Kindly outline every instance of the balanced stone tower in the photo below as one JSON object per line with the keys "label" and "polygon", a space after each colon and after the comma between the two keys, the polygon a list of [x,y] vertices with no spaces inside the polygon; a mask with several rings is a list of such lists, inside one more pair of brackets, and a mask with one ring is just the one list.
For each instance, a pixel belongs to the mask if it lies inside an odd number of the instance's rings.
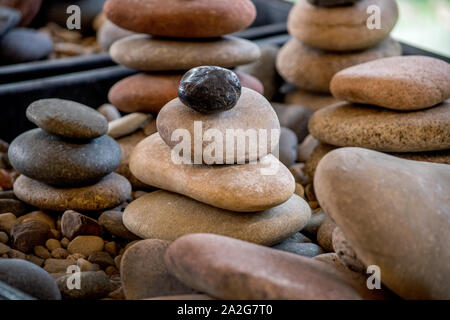
{"label": "balanced stone tower", "polygon": [[360,64],[341,71],[334,76],[331,83],[331,91],[336,98],[345,101],[322,109],[314,113],[309,122],[309,129],[312,135],[321,142],[312,153],[306,164],[307,171],[313,174],[318,161],[328,152],[338,147],[360,147],[393,154],[406,159],[450,164],[450,101],[450,65],[443,60],[422,56],[401,56],[381,59]]}
{"label": "balanced stone tower", "polygon": [[[162,189],[140,197],[128,205],[123,214],[124,225],[133,233],[145,239],[159,239],[172,241],[183,235],[191,233],[214,233],[265,245],[274,245],[284,240],[303,228],[310,218],[311,210],[306,201],[294,193],[295,181],[289,170],[272,154],[278,147],[280,126],[279,121],[269,102],[260,93],[241,86],[239,79],[232,71],[218,67],[203,66],[195,68],[186,73],[181,81],[178,93],[179,97],[166,104],[159,113],[157,120],[158,132],[141,141],[132,152],[130,159],[130,169],[134,176],[148,185]],[[226,134],[229,129],[259,133],[258,148],[252,149],[246,141],[236,143],[235,136],[231,137]]]}
{"label": "balanced stone tower", "polygon": [[[229,68],[250,63],[259,58],[260,51],[258,46],[247,40],[225,35],[236,32],[249,26],[256,18],[256,10],[251,0],[218,0],[214,1],[204,0],[187,1],[169,0],[108,0],[104,7],[105,15],[111,22],[124,29],[136,32],[141,34],[129,36],[115,42],[110,49],[111,58],[119,64],[144,72],[123,79],[113,86],[109,93],[109,101],[120,110],[126,112],[134,112],[138,111],[156,114],[168,102],[177,97],[178,85],[184,73],[191,68],[203,65],[212,65]],[[248,80],[249,86],[257,80],[249,75],[245,75],[243,80]]]}
{"label": "balanced stone tower", "polygon": [[92,109],[76,102],[58,99],[45,99],[33,102],[27,109],[26,114],[29,120],[39,127],[26,132],[17,137],[11,144],[8,153],[11,164],[21,175],[14,183],[14,193],[21,200],[35,207],[55,211],[75,210],[82,211],[95,211],[115,207],[130,197],[131,187],[127,179],[113,172],[121,162],[121,149],[114,139],[106,135],[108,124],[104,116]]}
{"label": "balanced stone tower", "polygon": [[288,41],[279,52],[277,59],[277,68],[280,74],[286,81],[295,85],[297,90],[286,95],[286,102],[303,105],[315,110],[338,101],[330,96],[330,83],[334,74],[348,67],[365,62],[381,58],[401,55],[401,45],[388,36],[398,19],[398,9],[395,0],[298,0],[291,11],[288,20],[288,29],[293,38]]}

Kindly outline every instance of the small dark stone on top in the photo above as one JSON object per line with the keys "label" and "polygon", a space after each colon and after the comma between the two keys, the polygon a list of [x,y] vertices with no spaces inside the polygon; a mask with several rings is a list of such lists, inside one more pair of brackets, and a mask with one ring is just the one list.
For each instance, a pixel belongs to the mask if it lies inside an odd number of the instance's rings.
{"label": "small dark stone on top", "polygon": [[82,104],[72,101],[60,99],[44,99],[33,102],[27,109],[26,115],[29,120],[47,132],[59,135],[67,138],[76,139],[93,139],[106,134],[108,129],[108,123],[106,119],[102,114],[91,108]]}
{"label": "small dark stone on top", "polygon": [[237,75],[231,71],[220,67],[210,66],[202,66],[191,69],[187,72],[181,80],[178,91],[178,95],[182,103],[191,108],[201,113],[210,114],[228,110],[235,106],[241,94],[241,84]]}

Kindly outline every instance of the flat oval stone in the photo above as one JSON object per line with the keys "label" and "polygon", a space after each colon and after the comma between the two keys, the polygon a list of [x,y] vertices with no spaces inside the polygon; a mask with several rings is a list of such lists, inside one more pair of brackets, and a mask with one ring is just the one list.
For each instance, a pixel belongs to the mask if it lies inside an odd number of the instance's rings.
{"label": "flat oval stone", "polygon": [[21,18],[21,14],[19,11],[0,5],[0,36],[4,35],[5,34],[11,29],[15,27],[19,22]]}
{"label": "flat oval stone", "polygon": [[126,299],[133,300],[163,296],[190,294],[195,291],[188,287],[168,272],[164,259],[164,253],[171,242],[157,239],[149,239],[137,242],[127,249],[123,255],[120,268],[121,272],[121,280],[123,289]]}
{"label": "flat oval stone", "polygon": [[178,91],[178,96],[182,103],[200,113],[209,114],[227,111],[235,106],[241,94],[241,84],[237,75],[232,71],[227,69],[214,66],[201,66],[192,69],[185,73],[181,79]]}
{"label": "flat oval stone", "polygon": [[[291,35],[305,44],[313,47],[331,51],[347,51],[367,49],[375,45],[387,37],[397,22],[398,16],[398,9],[396,1],[386,0],[361,0],[350,6],[341,6],[332,8],[316,6],[311,4],[306,0],[298,0],[291,11],[288,20],[288,30]],[[368,24],[374,23],[370,18],[373,12],[367,13],[369,6],[375,6],[379,8],[380,18],[380,28],[368,28]]]}
{"label": "flat oval stone", "polygon": [[[348,242],[364,265],[379,265],[383,283],[394,292],[405,299],[448,299],[450,295],[450,274],[449,270],[450,252],[448,245],[450,238],[449,230],[450,226],[450,171],[448,165],[430,163],[406,160],[370,150],[358,148],[342,148],[331,152],[322,159],[317,168],[314,180],[314,188],[320,204],[339,226]],[[414,248],[414,250],[405,250],[405,248]]]}
{"label": "flat oval stone", "polygon": [[124,112],[134,112],[141,111],[145,112],[158,113],[161,108],[168,102],[177,97],[179,83],[183,75],[182,73],[168,74],[161,74],[157,73],[153,74],[141,73],[124,78],[116,83],[110,90],[108,94],[109,101],[120,110]]}
{"label": "flat oval stone", "polygon": [[116,41],[128,36],[135,34],[135,33],[129,30],[124,29],[120,27],[108,20],[106,20],[99,29],[97,33],[97,38],[100,45],[105,51],[109,50],[110,46]]}
{"label": "flat oval stone", "polygon": [[334,52],[326,51],[308,46],[292,37],[280,50],[277,60],[277,68],[281,76],[287,81],[294,84],[304,90],[320,93],[330,93],[330,83],[334,75],[338,72],[349,67],[372,60],[400,55],[402,51],[399,43],[391,38],[386,39],[376,46],[362,51],[346,52]]}
{"label": "flat oval stone", "polygon": [[96,211],[114,207],[125,201],[131,194],[131,186],[126,178],[114,173],[111,173],[95,184],[87,187],[71,188],[61,188],[50,186],[22,175],[14,182],[14,191],[17,197],[23,201],[41,209],[46,209],[54,211],[76,210],[83,211]]}
{"label": "flat oval stone", "polygon": [[341,71],[334,76],[330,86],[333,96],[346,101],[374,105],[396,110],[414,110],[432,107],[450,98],[450,64],[438,59],[422,56],[402,56],[381,59],[364,63]]}
{"label": "flat oval stone", "polygon": [[311,211],[307,203],[297,195],[292,195],[290,199],[282,204],[270,209],[254,213],[241,213],[217,208],[177,194],[159,190],[140,197],[128,205],[123,214],[124,225],[133,233],[147,239],[162,239],[172,241],[183,235],[191,233],[208,233],[219,234],[247,241],[265,245],[272,245],[280,242],[288,238],[303,228],[307,223],[311,215]]}
{"label": "flat oval stone", "polygon": [[307,108],[315,111],[338,102],[342,102],[340,100],[335,98],[330,94],[316,93],[300,89],[297,89],[286,93],[284,101],[287,104],[303,106],[307,107]]}
{"label": "flat oval stone", "polygon": [[346,282],[342,275],[332,267],[324,263],[305,257],[222,236],[209,234],[192,234],[181,237],[171,244],[167,250],[165,259],[169,271],[183,282],[189,286],[214,297],[229,300],[292,299],[296,300],[301,299],[309,300],[314,299],[361,299],[360,295],[350,286]]}
{"label": "flat oval stone", "polygon": [[[235,107],[229,110],[215,114],[204,114],[196,111],[186,106],[178,99],[172,100],[161,109],[156,120],[157,129],[162,139],[171,149],[180,143],[180,139],[171,140],[176,130],[187,130],[190,136],[191,155],[193,162],[196,158],[206,164],[243,163],[250,159],[254,160],[259,159],[272,152],[278,145],[280,125],[276,114],[271,105],[263,96],[248,88],[242,88],[241,96]],[[217,139],[217,144],[221,144],[222,150],[222,158],[214,153],[210,155],[207,151],[212,142],[205,139],[198,143],[202,146],[195,148],[195,133],[201,134],[202,138],[209,129],[221,134],[222,142]],[[232,150],[227,149],[227,130],[242,130],[246,132],[250,129],[254,134],[254,139],[241,143],[231,143]],[[267,144],[259,149],[259,139],[260,129],[262,134],[267,140]],[[235,150],[239,145],[243,150],[239,154]],[[258,144],[253,151],[251,143]],[[236,136],[228,136],[235,141]],[[201,121],[201,129],[197,127]],[[230,155],[227,160],[227,151]]]}
{"label": "flat oval stone", "polygon": [[295,181],[289,170],[272,155],[267,155],[264,160],[254,164],[244,164],[236,166],[218,166],[177,164],[171,160],[171,150],[160,137],[158,132],[138,143],[130,157],[130,170],[141,181],[151,186],[182,194],[202,202],[216,207],[234,211],[253,212],[268,209],[278,205],[289,199],[295,190]]}
{"label": "flat oval stone", "polygon": [[168,0],[162,2],[158,0],[148,0],[144,1],[136,0],[108,0],[104,7],[104,11],[109,20],[126,29],[142,33],[168,37],[197,38],[211,38],[235,32],[248,27],[254,20],[256,16],[256,9],[252,2],[248,0],[225,1],[193,0],[188,1]]}
{"label": "flat oval stone", "polygon": [[45,300],[61,300],[61,295],[55,282],[51,276],[44,270],[33,263],[20,259],[0,259],[0,281],[4,282],[30,295],[35,298]]}
{"label": "flat oval stone", "polygon": [[17,28],[12,30],[2,37],[0,39],[0,61],[10,64],[27,62],[39,60],[46,58],[51,53],[53,46],[53,44],[49,36],[43,33],[38,32],[33,29]]}
{"label": "flat oval stone", "polygon": [[27,118],[42,129],[50,133],[56,134],[67,138],[76,139],[93,139],[106,134],[108,127],[108,123],[105,117],[95,110],[82,104],[72,101],[60,99],[42,99],[34,102],[27,108],[26,113]]}
{"label": "flat oval stone", "polygon": [[407,113],[379,108],[348,103],[342,103],[327,107],[315,112],[309,122],[309,130],[314,137],[329,144],[337,146],[354,146],[389,152],[414,152],[450,149],[450,137],[448,128],[450,127],[450,100],[435,107],[420,111],[415,111]]}
{"label": "flat oval stone", "polygon": [[230,68],[240,65],[249,63],[259,58],[260,54],[259,46],[247,40],[229,36],[216,39],[210,39],[201,41],[197,40],[191,40],[155,38],[149,35],[144,35],[140,34],[127,37],[115,42],[110,49],[111,58],[116,62],[130,68],[145,71],[161,71],[188,70],[195,67],[206,65],[212,65],[226,68]]}
{"label": "flat oval stone", "polygon": [[39,128],[25,132],[19,136],[11,143],[8,154],[11,163],[17,171],[29,177],[52,185],[67,186],[88,185],[96,182],[117,168],[121,160],[121,149],[114,139],[108,136],[104,136],[92,140],[88,143],[83,143],[65,140],[57,136],[48,133]]}

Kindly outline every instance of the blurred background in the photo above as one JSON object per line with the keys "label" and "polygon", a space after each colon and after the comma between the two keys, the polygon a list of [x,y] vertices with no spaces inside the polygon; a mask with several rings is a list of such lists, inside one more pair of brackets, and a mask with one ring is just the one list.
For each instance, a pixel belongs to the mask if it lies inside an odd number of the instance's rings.
{"label": "blurred background", "polygon": [[[392,33],[392,37],[407,44],[448,57],[450,57],[450,0],[397,0],[400,13],[399,21]],[[286,0],[289,2],[296,2],[296,0]]]}

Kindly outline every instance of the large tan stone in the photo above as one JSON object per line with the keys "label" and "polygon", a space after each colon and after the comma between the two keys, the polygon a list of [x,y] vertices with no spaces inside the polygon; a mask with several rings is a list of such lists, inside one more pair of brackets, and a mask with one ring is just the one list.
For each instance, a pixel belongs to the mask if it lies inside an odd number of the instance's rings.
{"label": "large tan stone", "polygon": [[414,110],[428,108],[438,104],[450,98],[450,64],[438,59],[422,56],[403,56],[386,58],[368,62],[342,70],[333,77],[330,87],[333,94],[337,98],[351,102],[375,105],[396,110]]}
{"label": "large tan stone", "polygon": [[405,160],[378,152],[359,148],[342,148],[331,152],[322,159],[316,171],[314,182],[315,191],[321,206],[333,219],[340,228],[359,259],[366,265],[376,265],[380,267],[382,282],[401,297],[409,299],[450,299],[450,251],[447,244],[450,243],[450,235],[448,231],[450,227],[450,170],[448,165]]}
{"label": "large tan stone", "polygon": [[255,213],[240,213],[217,208],[180,195],[160,190],[143,196],[129,204],[123,213],[123,222],[127,229],[143,238],[150,239],[161,239],[173,241],[181,236],[192,233],[210,233],[223,235],[247,241],[265,245],[271,245],[281,242],[303,228],[308,222],[311,215],[311,211],[307,203],[297,195],[293,195],[288,201],[276,207]]}
{"label": "large tan stone", "polygon": [[289,170],[272,155],[268,155],[261,160],[254,164],[230,165],[217,165],[216,166],[176,163],[171,159],[171,150],[160,137],[158,132],[139,143],[133,151],[130,158],[130,170],[139,180],[151,186],[185,195],[204,203],[221,208],[234,211],[251,212],[264,210],[278,205],[289,199],[295,190],[295,181]]}

